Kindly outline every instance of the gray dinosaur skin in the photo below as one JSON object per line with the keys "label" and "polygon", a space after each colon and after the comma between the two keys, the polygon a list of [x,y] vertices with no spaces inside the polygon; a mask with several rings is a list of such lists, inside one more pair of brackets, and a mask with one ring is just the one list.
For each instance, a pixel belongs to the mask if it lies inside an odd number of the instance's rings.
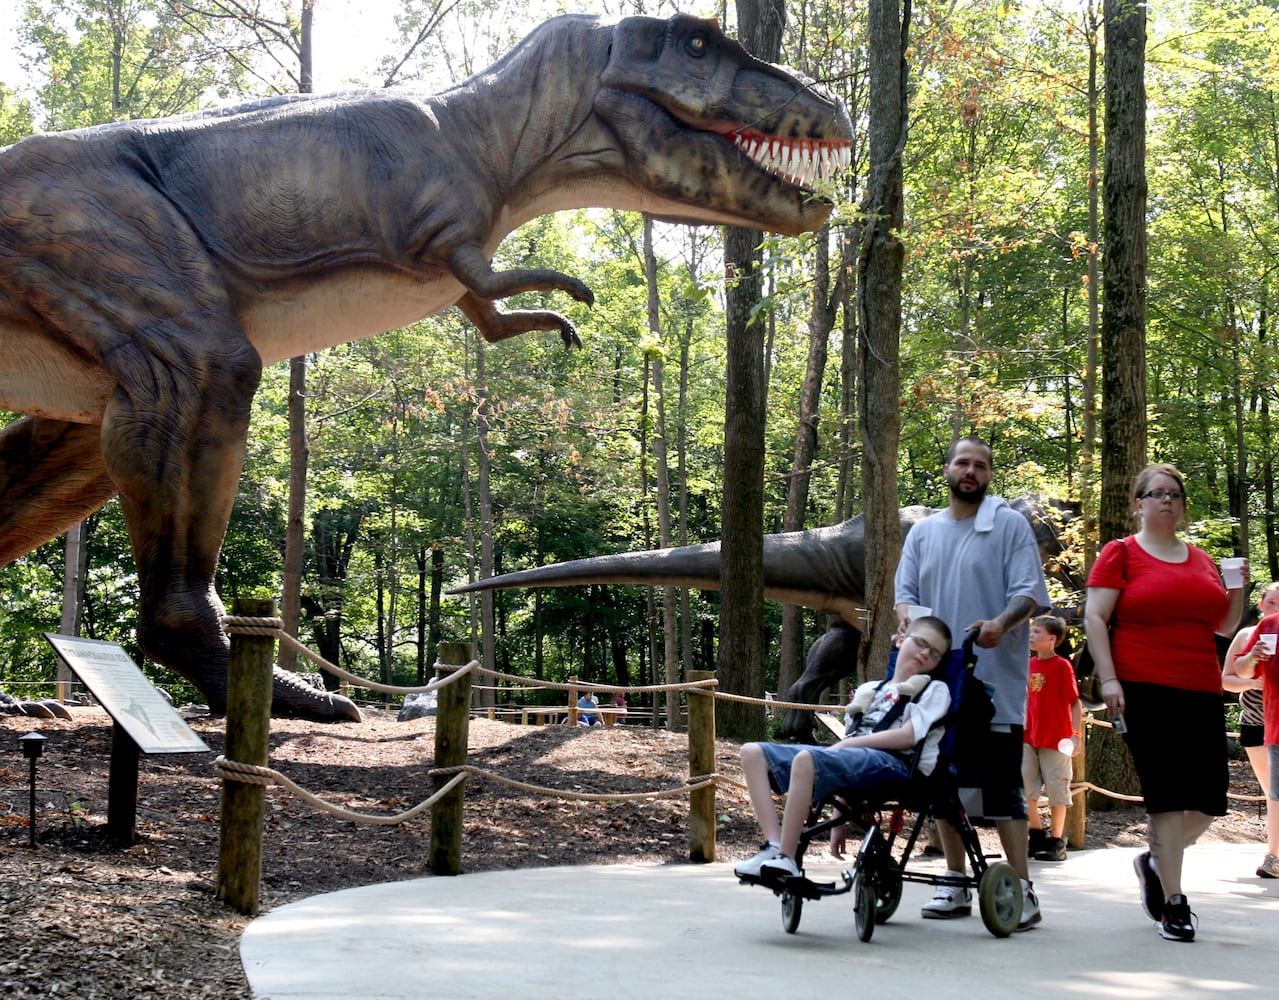
{"label": "gray dinosaur skin", "polygon": [[[865,531],[861,515],[832,526],[763,537],[764,597],[810,608],[828,615],[828,630],[809,648],[802,677],[786,692],[784,700],[813,704],[831,687],[854,672],[865,619]],[[450,594],[523,587],[559,587],[589,584],[640,584],[718,590],[720,586],[720,542],[651,551],[629,552],[570,561],[506,574],[450,590]],[[1059,528],[1079,513],[1076,505],[1025,495],[1009,502],[1030,522],[1046,565],[1069,587],[1077,590],[1080,582],[1058,567],[1056,558],[1063,551]],[[800,742],[811,742],[813,722],[811,711],[786,710],[782,737]],[[910,506],[899,510],[903,538],[913,525],[936,510],[928,507]]]}
{"label": "gray dinosaur skin", "polygon": [[[493,270],[490,257],[503,238],[527,220],[557,210],[593,206],[638,210],[685,223],[739,225],[791,234],[818,229],[832,208],[804,185],[847,164],[851,132],[846,113],[798,76],[755,60],[708,21],[681,15],[665,20],[637,17],[611,23],[574,15],[548,21],[492,68],[434,97],[391,92],[276,98],[229,110],[30,137],[0,151],[0,407],[27,415],[0,432],[0,565],[50,541],[118,493],[140,578],[139,642],[146,655],[192,680],[217,713],[225,707],[228,649],[213,577],[242,466],[251,403],[263,365],[402,326],[456,304],[490,342],[535,330],[556,331],[568,345],[581,343],[571,322],[551,310],[500,311],[493,302],[524,291],[560,291],[589,304],[593,294],[579,279],[548,269]],[[273,709],[324,718],[360,717],[355,705],[277,673]],[[768,142],[771,170],[756,165]]]}

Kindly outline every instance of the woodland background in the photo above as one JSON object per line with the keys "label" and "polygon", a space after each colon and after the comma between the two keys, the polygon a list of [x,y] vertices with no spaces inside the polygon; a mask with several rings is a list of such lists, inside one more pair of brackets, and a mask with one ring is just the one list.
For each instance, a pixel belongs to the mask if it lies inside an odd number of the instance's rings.
{"label": "woodland background", "polygon": [[[487,347],[456,311],[267,370],[256,401],[250,449],[217,583],[224,598],[286,594],[289,524],[300,569],[299,635],[322,655],[366,677],[413,684],[428,676],[439,640],[471,640],[497,668],[538,678],[641,684],[715,663],[718,594],[606,586],[498,593],[490,608],[442,592],[481,576],[597,554],[719,539],[725,482],[725,273],[722,230],[655,225],[639,216],[599,209],[534,220],[498,249],[500,267],[550,266],[582,277],[597,293],[594,309],[538,295],[511,304],[560,308],[578,323],[586,347],[567,353],[557,338],[530,336]],[[953,436],[976,431],[994,443],[999,494],[1041,493],[1096,508],[1100,489],[1098,335],[1103,27],[1101,0],[1027,2],[915,2],[908,46],[910,127],[902,163],[904,196],[898,484],[901,505],[943,503],[942,459]],[[1271,404],[1276,363],[1271,290],[1279,291],[1279,4],[1169,0],[1150,15],[1145,56],[1148,267],[1144,364],[1148,458],[1176,462],[1189,480],[1189,537],[1216,555],[1251,554],[1255,580],[1279,578]],[[832,524],[862,511],[862,432],[856,402],[862,369],[852,261],[867,173],[867,18],[861,1],[789,2],[780,58],[842,97],[856,125],[853,168],[830,193],[838,202],[828,230],[802,238],[768,238],[763,245],[763,289],[751,317],[765,357],[764,525],[768,532]],[[19,51],[0,62],[0,146],[26,134],[171,113],[309,87],[302,0],[30,0],[24,7]],[[14,695],[50,694],[57,667],[42,632],[72,631],[134,647],[136,580],[121,517],[113,502],[84,522],[78,548],[59,540],[0,570],[0,685]],[[670,3],[403,2],[402,44],[363,85],[441,89],[488,65],[542,19],[562,11],[670,14]],[[762,634],[769,690],[785,690],[824,623],[818,616],[766,605]],[[1087,519],[1074,524],[1068,558],[1082,569],[1097,541]],[[306,453],[305,504],[290,514],[290,457]],[[735,34],[734,6],[685,2],[687,12],[718,17]],[[152,677],[182,702],[196,693],[158,667]],[[32,83],[4,85],[17,65]]]}

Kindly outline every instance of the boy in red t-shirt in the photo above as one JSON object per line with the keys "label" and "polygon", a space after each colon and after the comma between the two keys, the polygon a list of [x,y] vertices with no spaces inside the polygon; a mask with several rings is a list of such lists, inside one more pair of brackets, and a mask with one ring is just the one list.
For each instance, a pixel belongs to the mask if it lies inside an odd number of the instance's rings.
{"label": "boy in red t-shirt", "polygon": [[[1022,771],[1024,788],[1029,807],[1029,854],[1032,859],[1043,861],[1065,861],[1067,856],[1063,835],[1066,813],[1071,801],[1072,758],[1081,750],[1082,707],[1072,664],[1069,660],[1057,654],[1056,649],[1066,635],[1066,622],[1059,617],[1047,615],[1032,620],[1029,632],[1030,657]],[[1047,792],[1050,809],[1050,827],[1046,834],[1038,805],[1041,787]]]}

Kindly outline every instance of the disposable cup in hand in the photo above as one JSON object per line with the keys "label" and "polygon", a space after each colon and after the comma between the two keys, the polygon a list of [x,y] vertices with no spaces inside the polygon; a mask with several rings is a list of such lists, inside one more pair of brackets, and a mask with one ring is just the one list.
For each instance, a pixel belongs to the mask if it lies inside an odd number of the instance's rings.
{"label": "disposable cup in hand", "polygon": [[1220,563],[1223,580],[1226,590],[1239,589],[1244,585],[1243,568],[1245,562],[1244,558],[1223,558]]}
{"label": "disposable cup in hand", "polygon": [[1067,737],[1060,740],[1057,746],[1058,751],[1063,754],[1069,756],[1073,756],[1074,752],[1074,742],[1072,738]]}
{"label": "disposable cup in hand", "polygon": [[932,608],[924,606],[908,605],[906,610],[908,619],[913,621],[932,615]]}
{"label": "disposable cup in hand", "polygon": [[1261,655],[1268,657],[1274,655],[1276,648],[1276,641],[1279,637],[1274,634],[1261,634],[1257,636],[1256,645]]}

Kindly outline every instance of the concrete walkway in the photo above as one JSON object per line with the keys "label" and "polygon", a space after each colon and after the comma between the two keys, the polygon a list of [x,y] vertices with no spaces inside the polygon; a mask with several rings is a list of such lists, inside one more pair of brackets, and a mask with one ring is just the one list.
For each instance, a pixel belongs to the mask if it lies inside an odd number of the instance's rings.
{"label": "concrete walkway", "polygon": [[[783,932],[779,900],[767,889],[738,885],[729,865],[607,866],[494,872],[375,885],[315,897],[273,910],[250,924],[241,941],[241,956],[256,1000],[406,1000],[420,998],[678,998],[750,1000],[785,996],[978,997],[988,1000],[1075,996],[1129,1000],[1276,996],[1279,979],[1279,882],[1254,877],[1262,846],[1213,844],[1189,849],[1183,885],[1201,924],[1192,945],[1163,941],[1140,909],[1132,866],[1136,848],[1072,852],[1066,864],[1034,864],[1045,920],[1037,929],[1000,940],[987,933],[979,916],[947,922],[921,920],[918,907],[932,894],[927,886],[906,884],[898,912],[864,944],[855,935],[851,894],[806,903],[797,935]],[[838,866],[809,865],[813,880],[834,880]]]}

